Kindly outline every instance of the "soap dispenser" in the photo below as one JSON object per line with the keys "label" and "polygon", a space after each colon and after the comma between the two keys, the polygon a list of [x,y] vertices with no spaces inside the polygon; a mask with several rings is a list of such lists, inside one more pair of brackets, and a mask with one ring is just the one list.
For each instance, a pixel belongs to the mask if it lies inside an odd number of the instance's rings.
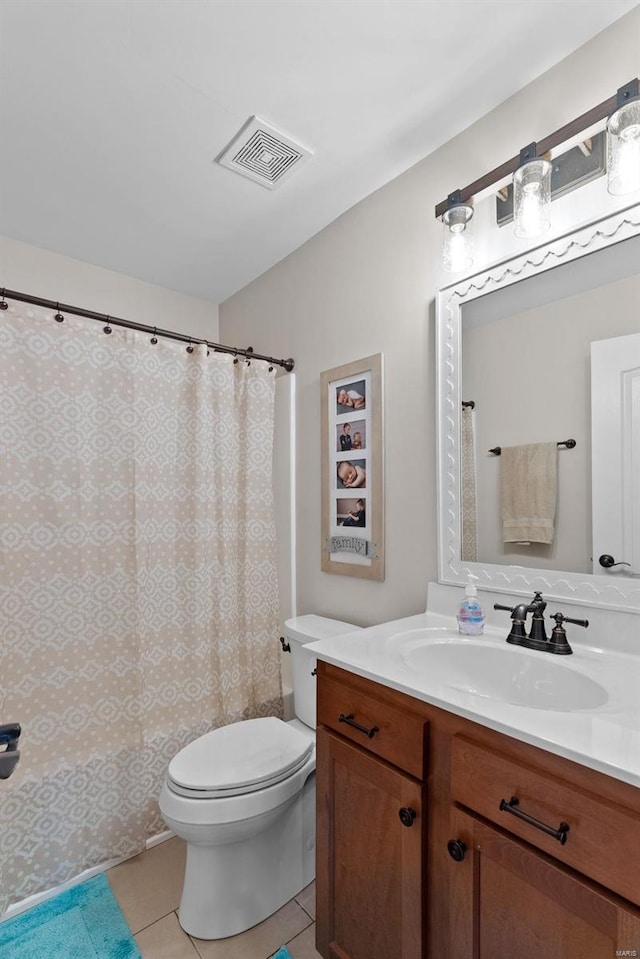
{"label": "soap dispenser", "polygon": [[482,635],[484,627],[484,615],[481,606],[477,597],[477,589],[471,580],[476,578],[469,574],[467,585],[465,587],[465,595],[460,605],[457,616],[459,632],[465,635]]}

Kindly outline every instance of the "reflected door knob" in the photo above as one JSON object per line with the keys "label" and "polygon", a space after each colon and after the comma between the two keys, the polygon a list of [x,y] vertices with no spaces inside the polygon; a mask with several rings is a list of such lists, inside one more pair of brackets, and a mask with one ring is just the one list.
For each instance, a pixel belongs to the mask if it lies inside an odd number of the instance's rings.
{"label": "reflected door knob", "polygon": [[627,562],[616,562],[613,556],[609,554],[602,554],[599,558],[598,563],[603,567],[608,569],[617,566],[623,565],[630,566],[631,564]]}

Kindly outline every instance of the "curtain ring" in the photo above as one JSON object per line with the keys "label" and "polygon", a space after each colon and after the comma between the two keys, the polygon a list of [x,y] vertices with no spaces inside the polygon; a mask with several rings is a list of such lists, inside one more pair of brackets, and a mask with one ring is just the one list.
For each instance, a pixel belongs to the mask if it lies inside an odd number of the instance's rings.
{"label": "curtain ring", "polygon": [[153,346],[157,344],[158,340],[156,335],[157,327],[154,326],[153,335],[151,339],[150,338],[150,342]]}
{"label": "curtain ring", "polygon": [[190,354],[194,353],[194,347],[193,349],[191,338],[189,338],[189,344],[186,349],[186,352]]}
{"label": "curtain ring", "polygon": [[54,319],[59,323],[65,322],[64,321],[64,317],[60,311],[59,302],[57,302],[56,305],[56,309],[57,311],[55,315],[54,314]]}
{"label": "curtain ring", "polygon": [[269,374],[270,373],[273,372],[274,367],[271,364],[268,369]]}
{"label": "curtain ring", "polygon": [[233,361],[234,365],[238,364],[238,360],[237,353],[234,352],[234,359]]}
{"label": "curtain ring", "polygon": [[112,329],[110,325],[110,317],[111,316],[107,315],[107,325],[103,328],[103,332],[108,335],[112,333]]}
{"label": "curtain ring", "polygon": [[0,301],[0,310],[5,311],[8,309],[8,304],[5,300],[5,290],[3,287],[2,292],[2,297]]}

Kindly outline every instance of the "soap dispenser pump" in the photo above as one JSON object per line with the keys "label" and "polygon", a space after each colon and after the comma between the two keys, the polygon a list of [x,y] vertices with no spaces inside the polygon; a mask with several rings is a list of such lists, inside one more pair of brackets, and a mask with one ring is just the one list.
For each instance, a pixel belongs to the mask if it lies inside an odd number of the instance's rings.
{"label": "soap dispenser pump", "polygon": [[482,635],[484,628],[484,615],[481,606],[477,597],[477,589],[472,580],[476,578],[469,574],[467,585],[465,587],[465,595],[460,605],[457,616],[459,632],[464,635]]}

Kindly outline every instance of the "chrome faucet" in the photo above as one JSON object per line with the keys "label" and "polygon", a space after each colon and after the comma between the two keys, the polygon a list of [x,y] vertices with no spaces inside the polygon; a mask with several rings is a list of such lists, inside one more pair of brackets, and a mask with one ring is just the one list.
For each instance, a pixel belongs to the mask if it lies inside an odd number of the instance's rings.
{"label": "chrome faucet", "polygon": [[[586,628],[590,625],[588,620],[581,620],[567,617],[561,612],[554,613],[550,618],[556,621],[550,638],[546,635],[544,614],[547,604],[543,598],[541,592],[537,591],[530,603],[521,603],[513,607],[506,606],[499,604],[494,604],[494,609],[510,611],[512,623],[511,629],[506,639],[506,643],[562,655],[567,655],[573,652],[566,636],[566,631],[563,624],[567,622]],[[527,636],[526,629],[526,621],[528,613],[532,613],[531,628]]]}

